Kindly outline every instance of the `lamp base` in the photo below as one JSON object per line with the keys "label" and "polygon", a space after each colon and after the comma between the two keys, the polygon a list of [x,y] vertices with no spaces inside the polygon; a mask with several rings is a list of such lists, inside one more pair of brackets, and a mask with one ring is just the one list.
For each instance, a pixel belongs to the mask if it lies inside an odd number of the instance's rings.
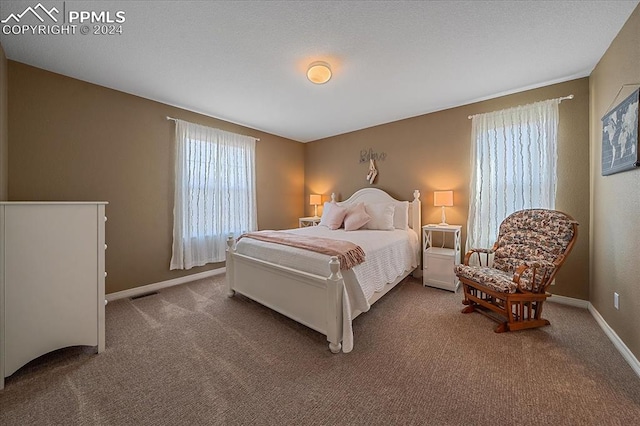
{"label": "lamp base", "polygon": [[449,225],[446,223],[445,206],[442,206],[441,217],[441,223],[438,224],[440,225]]}

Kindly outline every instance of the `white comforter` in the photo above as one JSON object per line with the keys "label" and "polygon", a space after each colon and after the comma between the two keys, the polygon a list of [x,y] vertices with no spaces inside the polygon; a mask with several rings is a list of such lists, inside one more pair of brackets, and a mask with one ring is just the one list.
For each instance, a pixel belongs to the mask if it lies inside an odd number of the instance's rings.
{"label": "white comforter", "polygon": [[[347,231],[343,229],[331,230],[323,225],[289,230],[287,232],[351,241],[363,248],[366,256],[365,262],[349,270],[342,271],[345,283],[345,292],[343,300],[343,352],[350,352],[353,346],[353,337],[351,321],[357,311],[366,312],[370,307],[369,301],[375,292],[381,291],[385,285],[418,266],[418,258],[419,238],[413,230],[395,230],[391,231],[369,230]],[[246,238],[242,238],[237,245],[237,252],[246,255],[325,277],[330,276],[329,256],[323,254],[288,246]]]}

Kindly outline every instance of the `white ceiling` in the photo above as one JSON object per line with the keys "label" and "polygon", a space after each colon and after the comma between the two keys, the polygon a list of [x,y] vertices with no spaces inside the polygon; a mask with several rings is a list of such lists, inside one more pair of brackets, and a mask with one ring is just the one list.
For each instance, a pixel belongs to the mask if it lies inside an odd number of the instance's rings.
{"label": "white ceiling", "polygon": [[[326,2],[300,1],[198,2],[176,1],[40,1],[45,7],[72,10],[126,12],[122,35],[0,35],[0,40],[9,59],[296,140],[306,142],[472,102],[589,75],[639,1],[606,1],[438,1],[408,2],[338,1]],[[335,75],[326,85],[312,85],[305,77],[306,66],[317,59],[331,63]],[[0,2],[0,20],[38,4],[38,0]],[[24,16],[22,22],[38,23],[33,17]]]}

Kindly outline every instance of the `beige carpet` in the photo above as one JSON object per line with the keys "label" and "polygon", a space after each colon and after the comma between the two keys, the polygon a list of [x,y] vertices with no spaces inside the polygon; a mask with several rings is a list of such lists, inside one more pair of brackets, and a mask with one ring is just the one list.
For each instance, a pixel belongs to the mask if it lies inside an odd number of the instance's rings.
{"label": "beige carpet", "polygon": [[355,348],[350,354],[331,355],[325,337],[241,296],[229,299],[224,296],[223,276],[163,290],[160,294],[140,299],[112,302],[106,308],[107,351],[96,356],[84,347],[60,350],[36,360],[7,379],[5,391],[0,391],[0,425],[56,424],[119,425],[293,424],[298,425],[416,424],[425,425],[637,425],[640,418],[640,381],[586,310],[548,303],[545,308],[552,325],[542,329],[495,335],[493,322],[478,314],[460,314],[462,295],[423,287],[416,280],[407,279],[354,322]]}

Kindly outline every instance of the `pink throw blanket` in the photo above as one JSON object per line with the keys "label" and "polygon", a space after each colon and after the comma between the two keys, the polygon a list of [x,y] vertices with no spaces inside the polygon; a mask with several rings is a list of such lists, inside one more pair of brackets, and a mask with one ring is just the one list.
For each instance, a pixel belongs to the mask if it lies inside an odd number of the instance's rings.
{"label": "pink throw blanket", "polygon": [[244,237],[305,249],[332,256],[338,256],[341,270],[347,270],[365,261],[365,254],[362,248],[352,242],[290,233],[282,231],[259,231],[241,235],[238,240]]}

